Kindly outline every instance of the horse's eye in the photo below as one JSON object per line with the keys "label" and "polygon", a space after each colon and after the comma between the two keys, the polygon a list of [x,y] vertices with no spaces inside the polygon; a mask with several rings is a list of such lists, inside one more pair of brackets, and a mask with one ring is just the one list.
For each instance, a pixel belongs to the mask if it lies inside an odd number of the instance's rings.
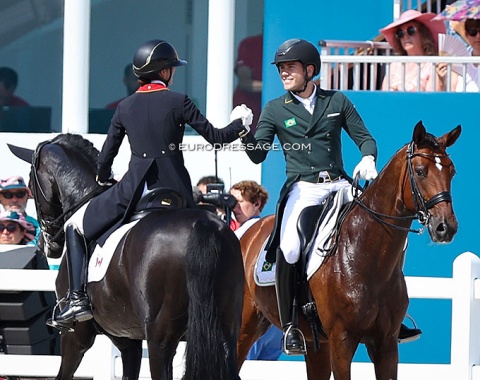
{"label": "horse's eye", "polygon": [[424,177],[426,173],[425,174],[424,167],[422,166],[420,166],[415,168],[416,175],[420,177]]}

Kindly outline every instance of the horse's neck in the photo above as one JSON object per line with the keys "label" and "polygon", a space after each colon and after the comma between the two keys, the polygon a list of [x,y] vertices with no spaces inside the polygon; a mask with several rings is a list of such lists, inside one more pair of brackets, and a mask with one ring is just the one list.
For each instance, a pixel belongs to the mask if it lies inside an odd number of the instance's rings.
{"label": "horse's neck", "polygon": [[59,200],[62,205],[63,211],[73,208],[79,204],[80,202],[84,200],[86,196],[92,192],[95,188],[95,184],[85,185],[76,188],[74,193],[68,190],[71,189],[71,185],[67,183],[59,184]]}
{"label": "horse's neck", "polygon": [[[373,183],[366,189],[362,198],[363,203],[368,207],[374,211],[381,214],[398,217],[403,217],[411,215],[411,211],[408,210],[404,202],[404,194],[406,183],[408,178],[406,166],[406,160],[402,159],[405,150],[401,150],[387,163]],[[404,226],[411,224],[411,220],[406,219],[396,223]]]}

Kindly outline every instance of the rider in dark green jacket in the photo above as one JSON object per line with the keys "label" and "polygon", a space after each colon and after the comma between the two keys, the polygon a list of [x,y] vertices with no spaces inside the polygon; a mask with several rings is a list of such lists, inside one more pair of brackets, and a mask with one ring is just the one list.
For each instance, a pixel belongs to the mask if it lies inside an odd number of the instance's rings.
{"label": "rider in dark green jacket", "polygon": [[353,175],[358,174],[360,179],[373,180],[377,175],[375,163],[377,152],[376,143],[351,101],[341,92],[323,90],[314,84],[313,78],[320,73],[320,56],[318,50],[310,42],[300,39],[290,39],[280,45],[275,54],[274,61],[285,89],[287,93],[267,103],[260,116],[255,135],[248,134],[243,140],[248,157],[255,163],[263,162],[271,148],[277,135],[285,157],[287,179],[281,191],[277,207],[275,229],[270,239],[267,259],[272,259],[276,253],[276,288],[280,319],[284,333],[283,350],[288,354],[306,354],[304,336],[293,321],[293,302],[295,291],[295,266],[300,256],[300,241],[297,231],[297,221],[302,210],[308,206],[319,204],[331,193],[349,185],[351,179],[345,171],[342,156],[341,134],[344,130],[357,146],[362,156],[361,160],[354,170]]}

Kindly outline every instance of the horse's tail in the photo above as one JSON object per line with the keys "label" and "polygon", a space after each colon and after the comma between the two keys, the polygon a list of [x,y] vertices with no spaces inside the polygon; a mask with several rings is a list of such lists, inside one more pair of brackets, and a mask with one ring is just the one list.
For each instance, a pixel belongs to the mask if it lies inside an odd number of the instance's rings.
{"label": "horse's tail", "polygon": [[216,284],[218,262],[222,244],[220,233],[217,224],[211,221],[197,221],[188,242],[186,259],[187,279],[187,285],[189,297],[185,372],[184,380],[223,380],[228,378],[224,341],[216,299],[215,282]]}

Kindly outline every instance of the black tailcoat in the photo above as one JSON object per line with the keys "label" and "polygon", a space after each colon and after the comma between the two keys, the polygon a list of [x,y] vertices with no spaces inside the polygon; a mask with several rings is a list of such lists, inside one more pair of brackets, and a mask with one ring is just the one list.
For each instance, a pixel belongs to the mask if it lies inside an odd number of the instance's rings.
{"label": "black tailcoat", "polygon": [[173,189],[186,199],[188,206],[193,206],[191,178],[184,164],[183,152],[179,147],[183,140],[185,124],[189,124],[194,129],[210,143],[230,143],[237,139],[240,132],[244,129],[240,119],[235,120],[224,129],[217,129],[204,117],[189,97],[184,94],[171,91],[158,85],[152,85],[150,91],[147,84],[134,94],[128,97],[119,104],[114,115],[98,160],[98,177],[101,182],[110,178],[111,168],[125,135],[127,135],[131,149],[131,156],[127,172],[118,183],[92,200],[86,211],[84,218],[84,229],[87,239],[95,239],[108,230],[113,230],[112,226],[117,227],[130,212],[138,201],[143,191],[143,185],[146,181],[149,188],[164,187]]}

